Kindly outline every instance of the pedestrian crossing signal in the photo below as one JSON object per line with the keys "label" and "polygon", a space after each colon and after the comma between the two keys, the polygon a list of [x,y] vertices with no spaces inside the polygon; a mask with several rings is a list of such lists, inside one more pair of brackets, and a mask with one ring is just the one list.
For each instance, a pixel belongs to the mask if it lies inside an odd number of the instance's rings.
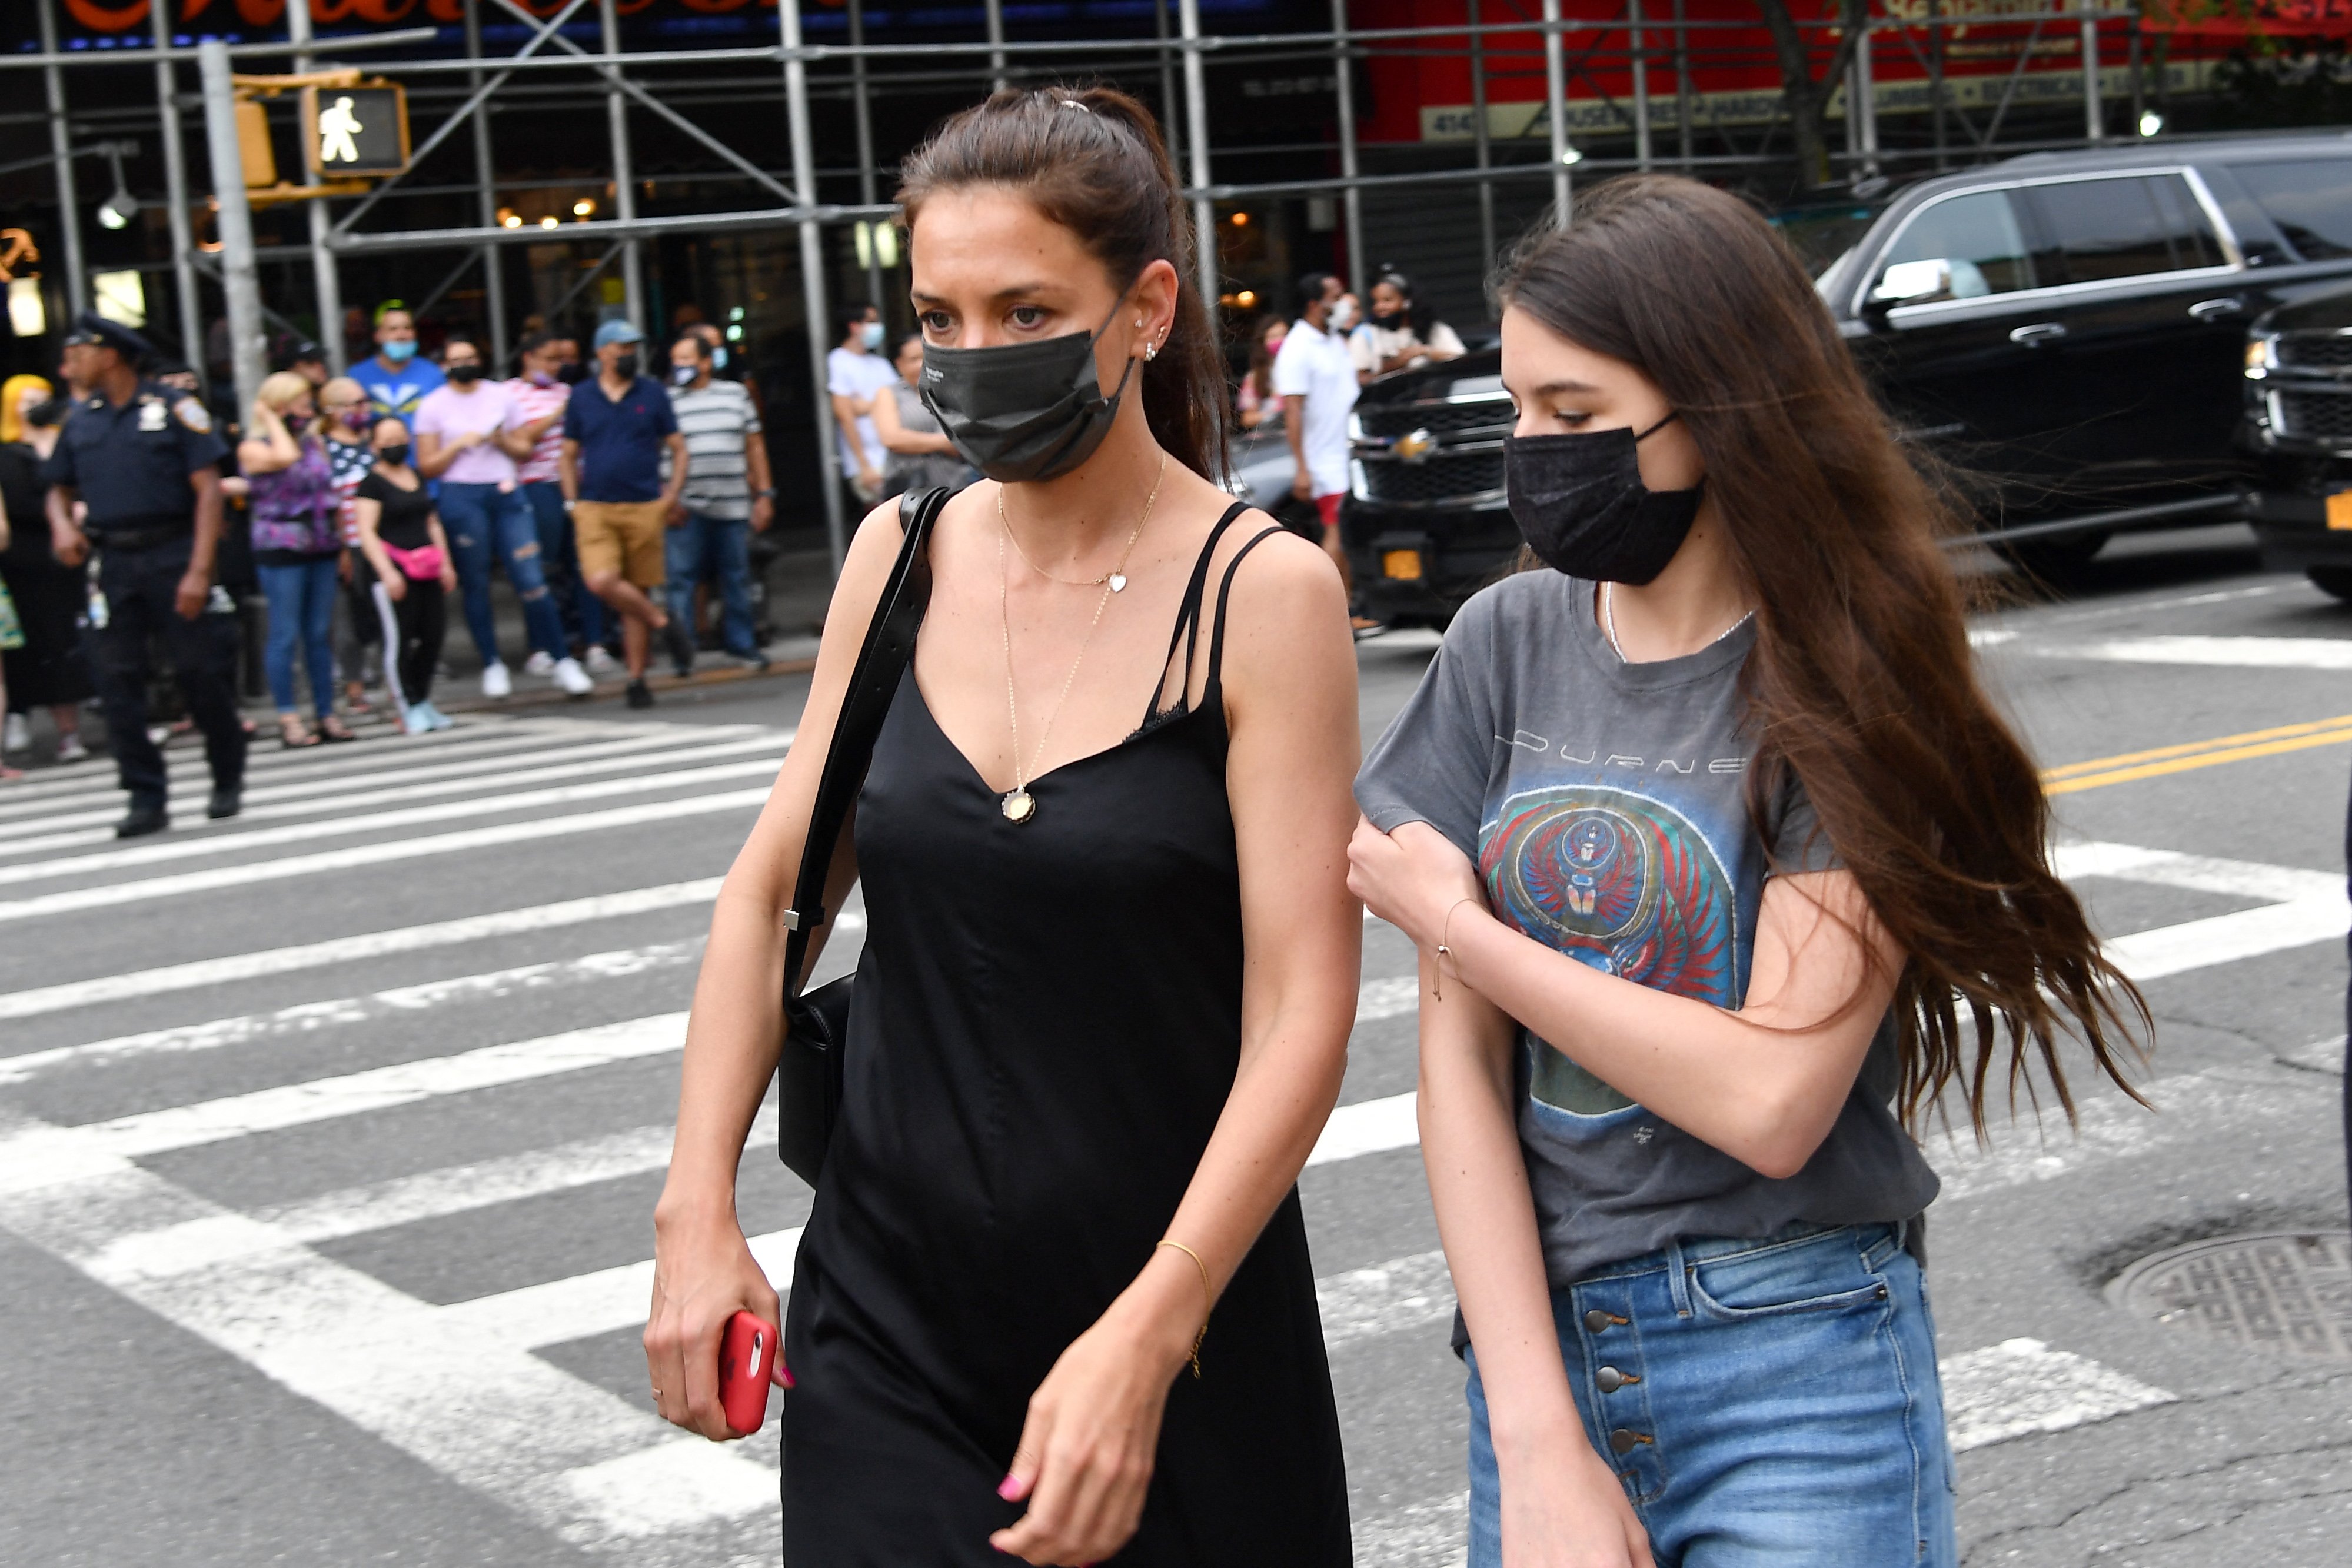
{"label": "pedestrian crossing signal", "polygon": [[300,97],[307,163],[314,177],[390,176],[405,171],[411,156],[404,87],[378,82],[360,87],[305,87]]}

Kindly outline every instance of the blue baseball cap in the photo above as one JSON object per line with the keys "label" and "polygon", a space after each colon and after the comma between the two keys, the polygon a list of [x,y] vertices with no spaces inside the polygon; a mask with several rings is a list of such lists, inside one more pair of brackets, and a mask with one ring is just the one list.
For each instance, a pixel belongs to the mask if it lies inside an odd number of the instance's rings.
{"label": "blue baseball cap", "polygon": [[644,334],[625,319],[615,319],[600,323],[593,335],[593,348],[599,350],[608,345],[638,343],[644,340]]}

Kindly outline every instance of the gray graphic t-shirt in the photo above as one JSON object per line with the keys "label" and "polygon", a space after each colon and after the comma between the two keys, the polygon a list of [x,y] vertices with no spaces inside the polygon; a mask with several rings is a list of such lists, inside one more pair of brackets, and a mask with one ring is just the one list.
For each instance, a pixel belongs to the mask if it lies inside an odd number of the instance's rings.
{"label": "gray graphic t-shirt", "polygon": [[[1371,751],[1355,784],[1357,802],[1379,829],[1425,821],[1475,861],[1496,915],[1527,935],[1604,973],[1736,1010],[1745,998],[1761,892],[1769,872],[1832,869],[1839,863],[1800,785],[1781,790],[1759,834],[1746,799],[1754,745],[1743,732],[1738,672],[1755,640],[1752,622],[1689,656],[1634,664],[1621,661],[1595,619],[1594,585],[1545,570],[1519,573],[1482,591],[1463,607],[1416,693]],[[1632,1102],[1546,1040],[1521,1030],[1518,1120],[1550,1279],[1557,1287],[1685,1237],[1767,1237],[1800,1221],[1829,1225],[1903,1220],[1921,1213],[1937,1181],[1890,1109],[1898,1077],[1891,1023],[1883,1024],[1846,1105],[1811,1162],[1791,1178],[1769,1179]]]}

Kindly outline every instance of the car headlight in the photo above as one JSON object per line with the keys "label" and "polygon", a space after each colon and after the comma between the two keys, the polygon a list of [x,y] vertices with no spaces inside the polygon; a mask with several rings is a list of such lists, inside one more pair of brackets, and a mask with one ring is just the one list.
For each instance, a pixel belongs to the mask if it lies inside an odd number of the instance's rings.
{"label": "car headlight", "polygon": [[2277,368],[2276,347],[2278,339],[2276,334],[2258,334],[2248,337],[2244,351],[2244,370],[2246,376],[2252,379],[2262,379]]}

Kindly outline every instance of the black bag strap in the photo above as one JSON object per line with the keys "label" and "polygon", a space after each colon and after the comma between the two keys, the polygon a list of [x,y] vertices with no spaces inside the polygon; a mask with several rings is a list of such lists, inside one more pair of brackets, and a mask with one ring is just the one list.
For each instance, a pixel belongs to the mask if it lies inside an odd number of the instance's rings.
{"label": "black bag strap", "polygon": [[825,923],[825,884],[843,827],[864,781],[882,724],[912,659],[932,585],[927,548],[930,529],[951,492],[941,487],[901,497],[900,516],[904,537],[895,566],[877,605],[845,692],[814,800],[793,902],[783,919],[789,933],[785,953],[784,994],[788,999],[799,995],[808,946],[815,930]]}

